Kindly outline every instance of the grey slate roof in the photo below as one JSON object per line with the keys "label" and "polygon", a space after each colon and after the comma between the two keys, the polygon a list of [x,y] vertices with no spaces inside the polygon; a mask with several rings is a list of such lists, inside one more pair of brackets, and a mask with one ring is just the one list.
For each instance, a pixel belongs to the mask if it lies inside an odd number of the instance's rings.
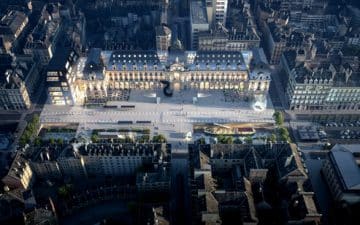
{"label": "grey slate roof", "polygon": [[333,165],[336,169],[335,170],[337,173],[342,185],[344,189],[349,190],[353,190],[360,191],[360,168],[356,161],[354,154],[360,154],[360,145],[337,145],[333,147],[330,153],[330,158],[333,163]]}
{"label": "grey slate roof", "polygon": [[179,64],[183,65],[185,70],[194,71],[194,70],[213,71],[230,71],[247,70],[247,68],[244,57],[249,57],[248,52],[207,51],[171,51],[163,60],[163,55],[155,51],[116,51],[112,52],[104,53],[105,64],[108,71],[114,70],[115,71],[122,70],[123,66],[126,66],[126,70],[133,70],[135,66],[137,71],[145,70],[145,66],[147,71],[155,70],[159,71],[169,69],[170,66],[174,64]]}

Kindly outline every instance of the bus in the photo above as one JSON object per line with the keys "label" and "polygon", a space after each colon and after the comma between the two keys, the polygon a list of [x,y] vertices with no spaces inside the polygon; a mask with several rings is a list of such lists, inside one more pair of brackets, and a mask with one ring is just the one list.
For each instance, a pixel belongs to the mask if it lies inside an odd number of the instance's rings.
{"label": "bus", "polygon": [[126,109],[134,109],[135,107],[135,105],[121,105],[121,108]]}
{"label": "bus", "polygon": [[133,124],[133,121],[118,121],[118,124]]}
{"label": "bus", "polygon": [[151,121],[136,121],[136,123],[137,123],[140,124],[138,123],[145,124],[151,124]]}
{"label": "bus", "polygon": [[104,105],[103,108],[118,108],[118,106],[116,105]]}

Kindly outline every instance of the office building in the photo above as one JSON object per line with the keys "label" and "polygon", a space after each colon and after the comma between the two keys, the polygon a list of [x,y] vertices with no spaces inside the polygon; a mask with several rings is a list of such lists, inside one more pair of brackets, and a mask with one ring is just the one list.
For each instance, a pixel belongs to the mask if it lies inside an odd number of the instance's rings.
{"label": "office building", "polygon": [[62,105],[74,105],[74,98],[73,94],[77,91],[71,90],[76,78],[74,73],[72,73],[73,65],[77,62],[78,56],[76,52],[71,49],[67,48],[65,49],[60,49],[57,51],[47,67],[47,74],[46,72],[47,80],[48,96],[51,104]]}
{"label": "office building", "polygon": [[204,2],[202,1],[196,0],[198,1],[192,1],[190,4],[190,38],[191,48],[192,50],[196,50],[198,48],[199,44],[199,33],[201,32],[208,31],[210,26],[208,21],[206,9]]}
{"label": "office building", "polygon": [[329,55],[329,57],[324,59],[314,57],[314,54],[309,54],[303,51],[288,51],[284,53],[281,59],[281,64],[287,78],[286,93],[288,100],[290,110],[295,110],[299,111],[306,110],[339,110],[354,111],[359,110],[360,92],[360,84],[359,73],[356,68],[356,63],[352,65],[347,60],[343,58],[342,62],[335,59],[342,57],[338,55]]}

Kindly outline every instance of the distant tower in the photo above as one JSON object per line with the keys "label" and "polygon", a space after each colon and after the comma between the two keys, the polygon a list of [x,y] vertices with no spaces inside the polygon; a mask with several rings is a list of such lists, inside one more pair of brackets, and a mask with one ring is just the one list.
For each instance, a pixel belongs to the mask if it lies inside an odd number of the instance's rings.
{"label": "distant tower", "polygon": [[228,0],[205,0],[206,7],[206,11],[209,24],[213,26],[219,23],[223,24],[225,27],[226,21],[227,12],[228,6]]}
{"label": "distant tower", "polygon": [[160,25],[162,26],[158,26],[155,28],[156,36],[156,49],[162,51],[167,51],[169,48],[171,44],[171,37],[172,33],[170,29],[166,26],[164,25]]}
{"label": "distant tower", "polygon": [[217,23],[219,22],[223,24],[224,25],[226,24],[226,20],[228,4],[228,0],[213,0],[214,4],[213,2],[214,9],[215,21]]}
{"label": "distant tower", "polygon": [[161,13],[160,24],[168,24],[168,15],[169,1],[167,0],[163,0],[162,10]]}
{"label": "distant tower", "polygon": [[209,25],[207,13],[207,9],[205,5],[205,2],[201,1],[192,1],[190,7],[190,32],[191,30],[190,37],[191,48],[192,50],[196,50],[198,49],[199,41],[199,33],[204,31],[208,31],[209,29]]}

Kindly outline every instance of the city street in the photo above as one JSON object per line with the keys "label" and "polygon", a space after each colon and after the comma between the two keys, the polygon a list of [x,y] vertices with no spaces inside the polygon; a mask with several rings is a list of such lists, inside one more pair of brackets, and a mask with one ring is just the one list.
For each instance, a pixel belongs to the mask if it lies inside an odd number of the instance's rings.
{"label": "city street", "polygon": [[270,87],[269,92],[270,96],[274,106],[274,108],[279,109],[283,109],[287,107],[287,102],[285,94],[285,88],[284,88],[282,83],[281,80],[285,78],[281,77],[281,68],[280,70],[279,66],[271,66],[271,70],[272,70],[271,74],[271,78],[272,78]]}

